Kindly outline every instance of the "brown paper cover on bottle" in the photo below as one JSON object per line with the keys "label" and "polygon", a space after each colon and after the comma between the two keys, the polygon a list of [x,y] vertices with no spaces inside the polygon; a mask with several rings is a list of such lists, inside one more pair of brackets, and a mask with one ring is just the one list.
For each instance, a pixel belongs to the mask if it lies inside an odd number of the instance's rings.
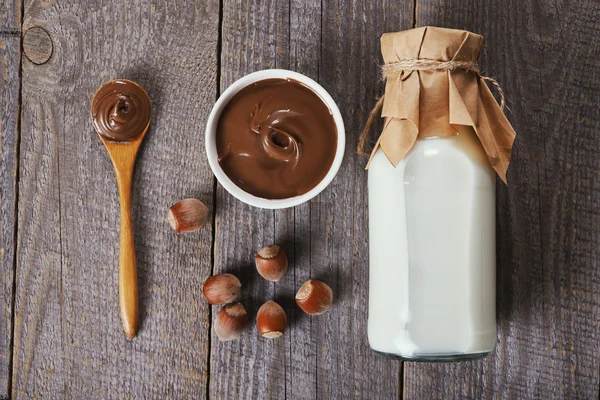
{"label": "brown paper cover on bottle", "polygon": [[[477,73],[460,69],[451,71],[429,70],[404,71],[387,78],[383,108],[384,127],[370,158],[381,148],[391,163],[396,166],[412,147],[417,138],[432,136],[453,136],[466,127],[474,130],[487,155],[491,165],[505,183],[513,143],[516,134],[484,80]],[[430,27],[423,27],[400,32],[384,34],[381,38],[381,50],[385,64],[401,60],[428,59],[443,61],[478,61],[484,37],[467,31]]]}

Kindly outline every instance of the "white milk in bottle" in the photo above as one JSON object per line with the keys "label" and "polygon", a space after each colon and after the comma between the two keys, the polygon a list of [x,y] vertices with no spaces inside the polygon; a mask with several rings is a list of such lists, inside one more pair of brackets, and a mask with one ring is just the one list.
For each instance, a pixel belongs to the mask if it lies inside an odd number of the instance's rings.
{"label": "white milk in bottle", "polygon": [[450,137],[430,137],[417,140],[414,146],[395,168],[380,149],[370,163],[368,174],[370,237],[369,321],[368,325],[369,343],[375,351],[407,358],[468,358],[486,355],[493,349],[496,341],[495,296],[495,175],[478,141],[467,134]]}

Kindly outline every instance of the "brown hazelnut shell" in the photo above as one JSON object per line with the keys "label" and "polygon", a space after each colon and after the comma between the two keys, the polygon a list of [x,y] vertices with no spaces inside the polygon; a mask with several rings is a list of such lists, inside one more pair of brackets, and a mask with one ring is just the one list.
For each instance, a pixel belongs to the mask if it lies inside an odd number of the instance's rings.
{"label": "brown hazelnut shell", "polygon": [[209,209],[202,201],[194,198],[188,198],[180,201],[170,207],[167,218],[169,225],[178,233],[185,233],[197,231],[203,226],[207,224]]}
{"label": "brown hazelnut shell", "polygon": [[205,298],[211,305],[219,305],[228,303],[233,301],[239,297],[241,290],[241,283],[238,278],[233,275],[228,273],[213,275],[206,280],[203,286],[202,291]]}
{"label": "brown hazelnut shell", "polygon": [[268,301],[259,308],[257,315],[257,328],[260,335],[266,338],[276,338],[282,336],[286,329],[287,319],[285,312],[280,305],[273,301]]}
{"label": "brown hazelnut shell", "polygon": [[310,315],[318,315],[326,312],[331,308],[333,300],[333,296],[331,288],[323,282],[316,280],[309,280],[303,284],[296,295],[296,303],[303,311]]}
{"label": "brown hazelnut shell", "polygon": [[238,302],[235,303],[227,304],[220,310],[215,319],[214,328],[216,334],[221,341],[233,340],[239,338],[248,320],[248,316],[247,312],[242,304]]}
{"label": "brown hazelnut shell", "polygon": [[287,271],[288,267],[288,261],[285,253],[278,245],[274,245],[270,246],[266,246],[257,253],[255,257],[256,267],[259,274],[267,280],[275,282],[279,281]]}

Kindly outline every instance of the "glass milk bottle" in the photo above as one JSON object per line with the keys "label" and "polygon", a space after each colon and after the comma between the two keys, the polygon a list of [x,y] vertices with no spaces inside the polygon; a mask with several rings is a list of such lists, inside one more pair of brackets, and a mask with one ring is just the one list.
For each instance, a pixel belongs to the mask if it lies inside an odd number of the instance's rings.
{"label": "glass milk bottle", "polygon": [[[385,94],[371,115],[371,122],[380,106],[384,125],[368,163],[369,253],[370,259],[368,337],[371,348],[377,352],[408,360],[445,361],[481,358],[493,351],[496,341],[496,307],[495,190],[496,174],[505,182],[515,133],[486,84],[498,85],[494,79],[481,77],[477,63],[484,39],[479,35],[465,31],[431,27],[423,27],[406,31],[384,34],[380,40],[384,64],[382,68],[386,79]],[[368,130],[367,125],[359,143],[359,152],[363,152]]]}
{"label": "glass milk bottle", "polygon": [[370,240],[369,344],[375,351],[408,359],[449,360],[476,358],[487,355],[493,350],[496,341],[495,296],[496,281],[495,250],[495,175],[477,139],[467,133],[457,136],[420,138],[395,168],[380,149],[374,156],[368,170]]}

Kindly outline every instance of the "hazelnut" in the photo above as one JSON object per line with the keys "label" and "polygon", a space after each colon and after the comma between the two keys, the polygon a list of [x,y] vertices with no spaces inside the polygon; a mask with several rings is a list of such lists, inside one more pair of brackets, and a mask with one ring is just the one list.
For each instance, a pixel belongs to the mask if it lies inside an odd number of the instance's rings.
{"label": "hazelnut", "polygon": [[209,277],[205,282],[202,289],[203,294],[205,298],[210,304],[215,305],[225,304],[233,301],[239,297],[241,289],[241,283],[238,278],[233,275],[228,273],[220,274]]}
{"label": "hazelnut", "polygon": [[287,270],[288,266],[287,258],[285,252],[277,245],[263,247],[256,255],[255,260],[258,273],[264,278],[270,281],[276,282],[276,281],[280,280]]}
{"label": "hazelnut", "polygon": [[198,199],[190,198],[180,201],[172,206],[170,208],[168,214],[168,223],[177,233],[184,233],[196,231],[206,224],[209,212],[207,206]]}
{"label": "hazelnut", "polygon": [[285,312],[281,306],[273,301],[268,301],[259,308],[257,315],[257,326],[259,334],[263,337],[268,338],[276,338],[282,336],[286,327],[287,320]]}
{"label": "hazelnut", "polygon": [[246,310],[242,304],[238,302],[235,303],[227,304],[218,313],[215,320],[214,329],[216,334],[221,341],[233,340],[239,338],[248,320],[248,315]]}
{"label": "hazelnut", "polygon": [[303,284],[296,295],[296,302],[303,311],[310,315],[318,315],[327,311],[331,308],[333,297],[331,288],[326,284],[317,280],[309,280]]}

